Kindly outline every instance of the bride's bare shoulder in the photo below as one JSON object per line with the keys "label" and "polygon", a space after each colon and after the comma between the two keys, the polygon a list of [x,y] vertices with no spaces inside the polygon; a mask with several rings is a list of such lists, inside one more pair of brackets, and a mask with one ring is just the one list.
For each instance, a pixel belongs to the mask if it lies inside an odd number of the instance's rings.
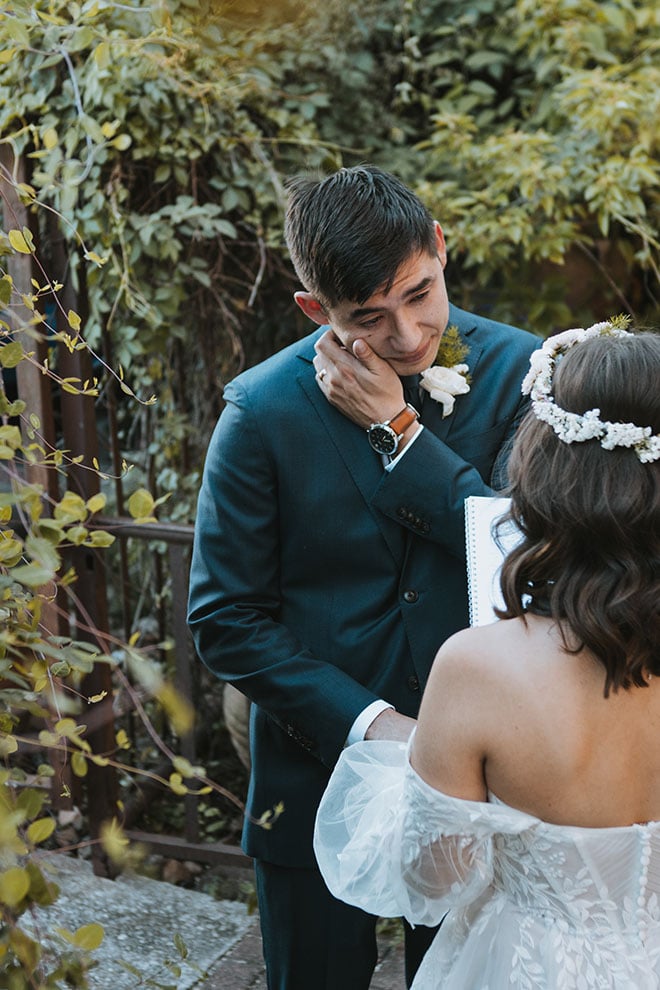
{"label": "bride's bare shoulder", "polygon": [[436,656],[427,686],[427,692],[433,697],[453,697],[457,704],[464,703],[470,707],[483,703],[486,707],[496,699],[506,698],[506,707],[538,694],[539,686],[549,682],[555,691],[559,681],[570,680],[570,673],[558,631],[550,620],[534,616],[525,619],[504,620],[485,626],[463,630],[448,639],[441,647]]}
{"label": "bride's bare shoulder", "polygon": [[537,690],[532,672],[526,668],[524,657],[530,657],[539,647],[531,642],[542,633],[532,630],[532,624],[516,619],[461,631],[446,641],[438,652],[422,699],[415,742],[413,765],[428,783],[447,793],[473,800],[485,800],[484,759],[492,752],[494,740],[500,740],[510,726],[519,726],[531,707],[530,700]]}
{"label": "bride's bare shoulder", "polygon": [[531,650],[555,651],[557,647],[555,627],[550,620],[535,616],[527,616],[523,618],[496,621],[490,624],[462,630],[451,637],[441,646],[436,657],[436,665],[450,668],[454,663],[464,665],[489,668],[495,663],[524,663]]}

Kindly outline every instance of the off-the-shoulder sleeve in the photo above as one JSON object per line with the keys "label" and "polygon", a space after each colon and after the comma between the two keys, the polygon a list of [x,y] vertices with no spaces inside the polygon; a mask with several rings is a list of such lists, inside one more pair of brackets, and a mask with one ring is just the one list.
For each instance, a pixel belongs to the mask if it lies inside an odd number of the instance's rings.
{"label": "off-the-shoulder sleeve", "polygon": [[538,823],[535,818],[502,805],[467,801],[448,796],[427,785],[410,766],[406,744],[381,741],[364,741],[343,750],[318,810],[314,839],[315,856],[328,887],[335,896],[370,913],[384,917],[404,917],[412,924],[436,925],[449,909],[471,903],[490,884],[493,873],[493,842],[495,834],[517,834]]}

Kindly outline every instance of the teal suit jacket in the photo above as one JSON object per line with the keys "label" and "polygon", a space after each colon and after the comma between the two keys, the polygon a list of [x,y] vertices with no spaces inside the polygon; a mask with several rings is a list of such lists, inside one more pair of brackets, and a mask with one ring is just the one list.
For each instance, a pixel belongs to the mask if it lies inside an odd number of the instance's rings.
{"label": "teal suit jacket", "polygon": [[[250,727],[252,764],[244,842],[247,854],[282,865],[312,865],[312,826],[320,797],[354,720],[372,701],[382,697],[406,715],[415,716],[435,652],[446,638],[468,624],[464,544],[464,497],[491,493],[491,474],[523,408],[520,384],[539,340],[530,334],[450,307],[449,322],[457,325],[469,349],[471,392],[457,398],[453,414],[444,420],[440,406],[428,397],[424,404],[424,430],[393,470],[387,472],[368,444],[365,432],[329,404],[315,382],[314,344],[324,327],[239,376],[225,388],[226,405],[209,445],[198,506],[190,585],[189,622],[200,658],[220,678],[232,683],[253,701]],[[253,821],[282,801],[285,810],[272,829],[265,830]]]}

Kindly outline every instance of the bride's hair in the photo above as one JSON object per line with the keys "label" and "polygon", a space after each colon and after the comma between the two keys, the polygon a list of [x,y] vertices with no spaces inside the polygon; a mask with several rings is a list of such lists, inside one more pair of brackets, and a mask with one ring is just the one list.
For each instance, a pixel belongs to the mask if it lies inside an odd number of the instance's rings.
{"label": "bride's hair", "polygon": [[[497,612],[501,618],[514,618],[531,611],[550,615],[560,625],[565,649],[575,654],[586,647],[605,666],[605,697],[611,689],[646,686],[649,673],[660,677],[660,461],[642,463],[631,448],[603,449],[598,440],[570,444],[564,442],[530,410],[518,431],[509,463],[511,509],[509,514],[524,535],[521,543],[508,555],[502,567],[501,583],[505,607]],[[654,435],[660,433],[660,334],[641,333],[623,337],[596,337],[571,348],[557,363],[553,392],[558,407],[580,414],[598,407],[601,419],[650,427]]]}

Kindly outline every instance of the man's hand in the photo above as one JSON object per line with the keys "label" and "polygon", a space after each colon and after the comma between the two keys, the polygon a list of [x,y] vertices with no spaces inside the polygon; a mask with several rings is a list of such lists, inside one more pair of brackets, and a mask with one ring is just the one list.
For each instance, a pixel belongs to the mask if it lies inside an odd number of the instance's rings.
{"label": "man's hand", "polygon": [[315,346],[317,352],[314,362],[319,386],[330,403],[349,419],[365,429],[375,422],[387,421],[397,415],[405,405],[401,381],[389,364],[378,356],[364,340],[354,340],[352,352],[344,348],[331,329],[321,336]]}
{"label": "man's hand", "polygon": [[389,740],[407,742],[410,735],[416,724],[416,720],[390,709],[386,709],[377,716],[370,725],[365,735],[365,740]]}

